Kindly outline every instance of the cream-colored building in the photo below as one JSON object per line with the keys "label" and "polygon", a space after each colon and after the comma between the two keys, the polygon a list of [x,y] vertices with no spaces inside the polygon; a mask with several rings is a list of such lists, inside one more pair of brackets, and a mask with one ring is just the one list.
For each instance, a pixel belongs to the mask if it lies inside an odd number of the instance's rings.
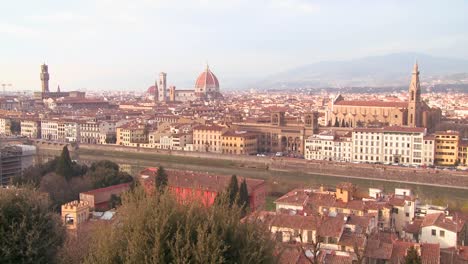
{"label": "cream-colored building", "polygon": [[468,140],[460,140],[459,146],[458,157],[458,165],[461,166],[468,166]]}
{"label": "cream-colored building", "polygon": [[324,131],[322,133],[308,137],[305,142],[305,159],[310,160],[316,160],[339,161],[351,161],[352,149],[352,138],[349,136],[338,136],[332,131]]}
{"label": "cream-colored building", "polygon": [[193,143],[195,151],[203,152],[207,152],[222,153],[222,145],[221,147],[223,133],[227,131],[229,128],[216,125],[201,125],[193,128]]}
{"label": "cream-colored building", "polygon": [[100,125],[98,122],[94,121],[86,121],[84,122],[80,122],[79,124],[80,130],[79,128],[80,137],[80,141],[81,143],[92,144],[99,144],[100,142],[100,135],[101,137],[100,129]]}
{"label": "cream-colored building", "polygon": [[224,133],[221,138],[221,152],[224,154],[247,155],[257,154],[257,134],[255,133],[243,131],[232,131],[232,130]]}
{"label": "cream-colored building", "polygon": [[148,133],[147,126],[143,124],[128,123],[116,128],[117,133],[117,140],[116,144],[123,146],[138,147],[142,144],[148,144]]}
{"label": "cream-colored building", "polygon": [[58,140],[62,142],[80,142],[80,126],[78,122],[71,120],[59,120],[58,125]]}
{"label": "cream-colored building", "polygon": [[392,226],[394,230],[401,233],[406,225],[410,223],[414,219],[416,211],[416,197],[412,195],[411,190],[405,189],[396,188],[394,196],[390,199],[389,204],[393,206],[392,213]]}
{"label": "cream-colored building", "polygon": [[65,204],[61,205],[61,214],[62,220],[67,229],[75,230],[79,228],[81,224],[89,220],[90,214],[90,207],[88,202],[76,200]]}
{"label": "cream-colored building", "polygon": [[435,136],[431,135],[427,135],[423,137],[423,153],[422,151],[423,158],[422,163],[423,161],[423,165],[430,166],[434,165],[435,161]]}
{"label": "cream-colored building", "polygon": [[452,166],[456,165],[458,161],[459,145],[459,133],[456,131],[437,131],[435,134],[435,163],[438,165],[448,166]]}
{"label": "cream-colored building", "polygon": [[0,117],[0,135],[6,136],[10,136],[11,134],[11,122],[10,118],[2,117]]}
{"label": "cream-colored building", "polygon": [[41,138],[41,123],[39,120],[33,119],[23,119],[20,124],[21,128],[21,136],[24,136],[32,139],[36,139]]}
{"label": "cream-colored building", "polygon": [[58,132],[59,122],[58,120],[41,120],[41,138],[43,139],[57,141],[59,138]]}

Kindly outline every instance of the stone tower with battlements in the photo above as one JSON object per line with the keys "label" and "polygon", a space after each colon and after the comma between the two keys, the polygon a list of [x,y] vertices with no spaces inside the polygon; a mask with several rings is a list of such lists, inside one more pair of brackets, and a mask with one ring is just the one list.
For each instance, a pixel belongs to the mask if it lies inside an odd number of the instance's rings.
{"label": "stone tower with battlements", "polygon": [[40,76],[42,85],[42,93],[46,93],[49,92],[49,80],[48,65],[44,64],[42,65],[41,66],[41,72]]}

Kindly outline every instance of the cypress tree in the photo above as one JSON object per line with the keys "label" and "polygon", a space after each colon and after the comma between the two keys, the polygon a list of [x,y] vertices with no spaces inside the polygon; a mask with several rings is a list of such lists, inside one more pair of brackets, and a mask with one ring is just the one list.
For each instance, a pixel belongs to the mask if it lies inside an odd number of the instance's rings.
{"label": "cypress tree", "polygon": [[160,192],[164,190],[164,189],[168,184],[168,177],[166,172],[162,166],[161,165],[158,169],[157,174],[155,180],[156,189],[160,191]]}
{"label": "cypress tree", "polygon": [[71,178],[73,174],[72,161],[67,146],[64,146],[61,155],[58,160],[57,163],[55,171],[57,174],[62,176],[66,178],[67,180]]}
{"label": "cypress tree", "polygon": [[405,258],[405,262],[403,263],[410,264],[420,264],[422,263],[421,258],[418,253],[415,247],[413,246],[411,246],[408,250]]}
{"label": "cypress tree", "polygon": [[239,205],[245,210],[249,205],[249,201],[247,185],[245,177],[241,183],[239,193]]}
{"label": "cypress tree", "polygon": [[229,198],[229,201],[230,205],[233,205],[236,199],[239,192],[239,188],[238,181],[236,175],[232,175],[230,183],[227,190]]}

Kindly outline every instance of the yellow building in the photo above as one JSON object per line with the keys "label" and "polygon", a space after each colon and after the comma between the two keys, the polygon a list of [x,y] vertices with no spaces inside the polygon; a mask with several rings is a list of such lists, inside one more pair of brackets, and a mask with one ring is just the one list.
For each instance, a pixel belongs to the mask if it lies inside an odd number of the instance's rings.
{"label": "yellow building", "polygon": [[79,228],[82,223],[88,221],[90,214],[90,208],[87,202],[76,200],[65,204],[61,206],[61,214],[62,220],[65,225],[67,229],[71,229],[75,230]]}
{"label": "yellow building", "polygon": [[222,135],[221,140],[221,150],[223,154],[232,154],[249,155],[257,153],[257,134],[249,132],[243,131],[227,131]]}
{"label": "yellow building", "polygon": [[4,117],[0,117],[0,135],[6,136],[10,136],[11,134],[11,119],[9,118]]}
{"label": "yellow building", "polygon": [[222,136],[229,128],[216,125],[201,125],[193,128],[193,143],[195,151],[204,152],[209,152],[222,153],[221,144],[222,140],[221,139]]}
{"label": "yellow building", "polygon": [[459,143],[459,133],[456,131],[452,131],[437,131],[435,134],[435,161],[437,165],[452,166],[456,165],[458,161]]}
{"label": "yellow building", "polygon": [[468,140],[462,140],[459,142],[458,161],[458,165],[461,166],[468,166]]}
{"label": "yellow building", "polygon": [[138,124],[128,123],[116,128],[116,135],[117,139],[116,143],[117,145],[134,147],[138,147],[142,144],[148,144],[148,131],[146,126],[142,124]]}
{"label": "yellow building", "polygon": [[21,120],[21,136],[23,136],[34,139],[41,138],[41,124],[40,120],[36,119],[23,119],[25,120]]}

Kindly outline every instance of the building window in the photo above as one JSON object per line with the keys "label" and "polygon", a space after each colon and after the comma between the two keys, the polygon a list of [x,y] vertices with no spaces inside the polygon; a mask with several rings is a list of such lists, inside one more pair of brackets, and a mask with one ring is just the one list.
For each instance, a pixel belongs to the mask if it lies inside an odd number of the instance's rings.
{"label": "building window", "polygon": [[444,230],[440,230],[439,235],[441,237],[445,237],[445,231]]}
{"label": "building window", "polygon": [[431,231],[432,236],[436,236],[436,231],[437,230],[433,229]]}
{"label": "building window", "polygon": [[404,214],[407,216],[405,217],[409,217],[409,213]]}

